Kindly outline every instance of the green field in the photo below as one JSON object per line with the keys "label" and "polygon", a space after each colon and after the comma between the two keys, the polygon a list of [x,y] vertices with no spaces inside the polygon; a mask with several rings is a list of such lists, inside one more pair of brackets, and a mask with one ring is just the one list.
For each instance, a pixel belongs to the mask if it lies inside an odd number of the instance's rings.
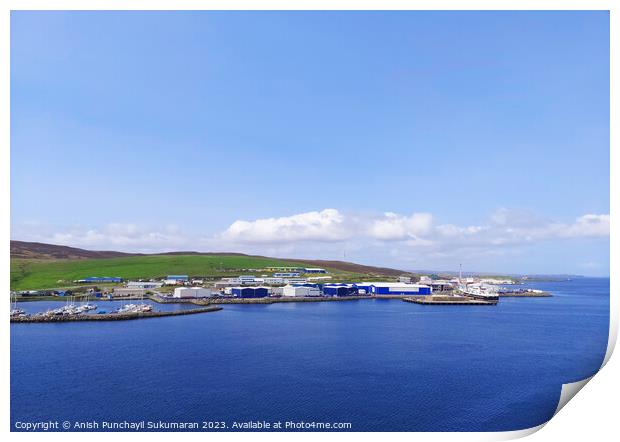
{"label": "green field", "polygon": [[39,260],[11,259],[11,290],[32,290],[65,287],[73,285],[72,281],[92,276],[101,276],[120,277],[124,279],[143,279],[158,278],[173,274],[186,274],[190,276],[231,276],[240,274],[241,269],[254,269],[272,266],[298,266],[305,267],[305,265],[291,261],[244,256],[211,256],[189,255],[157,255],[120,258],[68,260]]}

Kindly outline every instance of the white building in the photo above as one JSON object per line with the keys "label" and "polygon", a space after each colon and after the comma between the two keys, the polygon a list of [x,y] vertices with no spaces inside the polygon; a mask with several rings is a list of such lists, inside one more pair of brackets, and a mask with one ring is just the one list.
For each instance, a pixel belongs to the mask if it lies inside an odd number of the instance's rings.
{"label": "white building", "polygon": [[283,294],[283,287],[281,286],[276,286],[274,287],[270,287],[269,290],[269,294],[272,296],[282,296]]}
{"label": "white building", "polygon": [[282,296],[289,297],[312,297],[321,296],[321,293],[318,287],[298,286],[287,285],[283,287]]}
{"label": "white building", "polygon": [[127,288],[142,289],[151,289],[158,288],[162,287],[163,283],[162,282],[148,281],[128,281],[126,285]]}
{"label": "white building", "polygon": [[257,283],[256,279],[254,275],[242,275],[237,278],[240,284],[243,285],[250,285],[255,284]]}
{"label": "white building", "polygon": [[284,278],[284,283],[287,284],[305,284],[308,282],[307,279],[303,278],[299,278],[293,277],[291,278]]}
{"label": "white building", "polygon": [[115,287],[113,290],[112,296],[115,297],[139,296],[147,296],[149,290],[145,288],[127,287],[129,288]]}
{"label": "white building", "polygon": [[332,279],[332,276],[310,276],[312,277],[307,277],[307,280],[310,281],[327,280]]}
{"label": "white building", "polygon": [[207,289],[200,287],[179,287],[174,290],[173,298],[197,298],[208,297],[212,296],[211,291]]}

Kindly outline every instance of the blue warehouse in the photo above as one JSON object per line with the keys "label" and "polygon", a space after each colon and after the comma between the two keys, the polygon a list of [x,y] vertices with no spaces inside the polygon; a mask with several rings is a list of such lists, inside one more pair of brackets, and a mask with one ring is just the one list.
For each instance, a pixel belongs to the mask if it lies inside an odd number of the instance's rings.
{"label": "blue warehouse", "polygon": [[244,298],[261,298],[266,297],[269,295],[267,287],[232,287],[231,292],[235,297]]}
{"label": "blue warehouse", "polygon": [[78,281],[78,282],[91,283],[118,283],[122,282],[122,278],[118,277],[88,277]]}
{"label": "blue warehouse", "polygon": [[370,293],[377,295],[430,295],[432,291],[431,287],[426,285],[399,283],[372,283],[370,286]]}
{"label": "blue warehouse", "polygon": [[325,296],[350,296],[358,294],[358,290],[356,286],[351,284],[352,285],[342,284],[327,284],[323,286],[323,292]]}

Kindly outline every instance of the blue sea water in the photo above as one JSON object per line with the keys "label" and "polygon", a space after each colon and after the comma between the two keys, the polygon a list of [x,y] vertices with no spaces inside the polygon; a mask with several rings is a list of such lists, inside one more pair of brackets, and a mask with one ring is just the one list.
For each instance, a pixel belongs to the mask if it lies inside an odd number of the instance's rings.
{"label": "blue sea water", "polygon": [[103,421],[226,422],[229,428],[236,421],[348,422],[352,431],[496,431],[528,428],[546,422],[555,412],[562,384],[592,376],[600,367],[606,350],[609,326],[609,278],[580,278],[569,281],[529,283],[533,287],[553,292],[551,298],[503,298],[497,306],[425,306],[392,300],[256,305],[225,305],[221,312],[120,322],[11,325],[11,423],[31,421]]}

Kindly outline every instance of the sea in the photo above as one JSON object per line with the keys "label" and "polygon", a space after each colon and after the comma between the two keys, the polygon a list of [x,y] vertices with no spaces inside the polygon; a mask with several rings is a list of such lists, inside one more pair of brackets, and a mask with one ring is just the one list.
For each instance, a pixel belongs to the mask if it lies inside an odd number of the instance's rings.
{"label": "sea", "polygon": [[[548,421],[556,410],[562,385],[593,376],[602,364],[608,342],[610,282],[608,278],[577,278],[564,281],[530,282],[523,286],[551,292],[552,298],[502,298],[497,306],[443,306],[421,305],[394,300],[360,300],[340,302],[284,303],[265,305],[227,305],[219,312],[128,321],[25,324],[11,324],[10,349],[10,403],[12,431],[29,429],[28,423],[61,422],[56,431],[83,429],[82,422],[99,431],[130,429],[141,421],[147,431],[151,422],[167,430],[234,431],[238,429],[312,431],[499,431],[529,428]],[[61,305],[54,301],[19,303],[30,313]],[[153,304],[157,310],[191,308],[187,305]],[[101,301],[98,308],[110,311],[119,305]],[[194,422],[197,427],[180,426]]]}

